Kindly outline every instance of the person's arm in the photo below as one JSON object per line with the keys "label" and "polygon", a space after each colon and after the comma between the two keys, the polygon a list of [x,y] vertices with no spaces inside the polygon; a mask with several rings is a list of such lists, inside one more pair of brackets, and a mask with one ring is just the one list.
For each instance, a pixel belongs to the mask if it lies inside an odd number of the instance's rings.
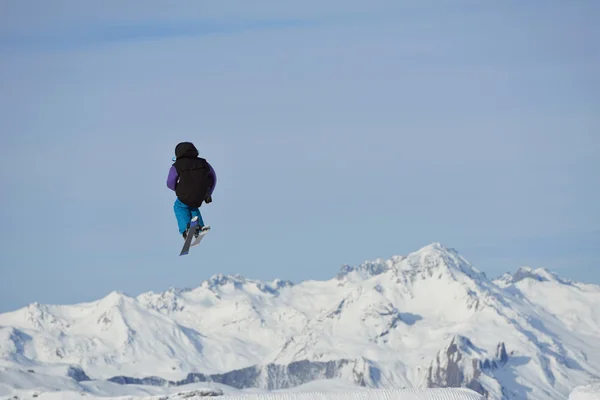
{"label": "person's arm", "polygon": [[212,166],[207,162],[208,165],[210,169],[209,174],[209,175],[213,182],[210,188],[209,188],[205,202],[208,203],[212,202],[212,194],[215,188],[217,180],[216,174]]}
{"label": "person's arm", "polygon": [[174,165],[170,167],[169,173],[167,179],[167,187],[175,192],[177,183],[178,178],[178,174],[176,169]]}

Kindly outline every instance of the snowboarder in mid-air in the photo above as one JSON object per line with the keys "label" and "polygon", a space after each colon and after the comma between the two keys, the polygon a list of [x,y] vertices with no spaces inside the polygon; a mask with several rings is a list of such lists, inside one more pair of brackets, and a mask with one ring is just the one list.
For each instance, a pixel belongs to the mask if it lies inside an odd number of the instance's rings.
{"label": "snowboarder in mid-air", "polygon": [[210,229],[209,227],[205,226],[199,209],[203,202],[208,203],[212,203],[212,196],[216,183],[216,175],[214,170],[210,164],[203,158],[199,157],[199,153],[193,143],[189,142],[181,142],[175,148],[175,153],[174,162],[169,171],[167,182],[168,188],[176,192],[176,198],[174,205],[174,210],[180,234],[186,239],[192,218],[197,218],[199,229],[197,229],[194,235],[196,237],[203,231]]}

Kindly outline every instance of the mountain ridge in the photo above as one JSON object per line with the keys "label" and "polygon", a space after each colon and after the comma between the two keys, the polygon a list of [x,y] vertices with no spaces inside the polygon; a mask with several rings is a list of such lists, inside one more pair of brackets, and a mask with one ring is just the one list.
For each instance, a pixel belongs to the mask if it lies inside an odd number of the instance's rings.
{"label": "mountain ridge", "polygon": [[[133,297],[116,290],[96,301],[69,305],[34,304],[0,315],[0,367],[62,371],[69,366],[72,376],[93,379],[120,379],[125,383],[156,377],[155,381],[182,381],[187,376],[217,378],[235,384],[275,388],[319,378],[343,378],[359,384],[381,387],[466,386],[495,398],[517,398],[524,395],[536,398],[568,394],[572,384],[586,384],[589,379],[600,376],[600,339],[600,315],[595,308],[600,302],[600,286],[569,281],[543,269],[521,268],[511,275],[490,279],[455,250],[435,242],[407,255],[367,261],[357,266],[342,266],[338,274],[326,281],[307,280],[298,283],[277,279],[265,282],[236,275],[216,274],[193,288],[170,288],[162,292],[148,291]],[[563,301],[556,304],[548,300],[549,292]]]}

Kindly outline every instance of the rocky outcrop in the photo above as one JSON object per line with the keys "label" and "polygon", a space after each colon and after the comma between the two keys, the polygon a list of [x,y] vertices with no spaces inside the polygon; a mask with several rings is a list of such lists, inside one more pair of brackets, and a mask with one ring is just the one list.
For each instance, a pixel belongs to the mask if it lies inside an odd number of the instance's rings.
{"label": "rocky outcrop", "polygon": [[508,355],[504,342],[499,343],[497,347],[495,357],[491,358],[484,357],[484,351],[478,348],[466,337],[458,335],[453,338],[448,346],[440,351],[430,365],[427,371],[426,380],[426,385],[431,388],[438,387],[467,387],[487,397],[488,392],[482,384],[480,379],[483,373],[502,367],[508,360]]}
{"label": "rocky outcrop", "polygon": [[78,382],[88,381],[91,380],[85,372],[79,367],[70,366],[67,370],[67,376],[68,376]]}
{"label": "rocky outcrop", "polygon": [[251,388],[258,388],[270,390],[286,389],[304,384],[314,380],[341,378],[351,381],[358,385],[372,387],[377,386],[380,371],[363,358],[352,360],[344,359],[325,362],[320,362],[305,360],[294,362],[287,365],[271,364],[263,366],[253,366],[220,374],[207,375],[200,373],[189,373],[185,379],[178,381],[169,381],[158,377],[136,378],[121,376],[110,378],[109,381],[121,384],[152,385],[159,386],[179,386],[199,382],[216,382],[240,389]]}

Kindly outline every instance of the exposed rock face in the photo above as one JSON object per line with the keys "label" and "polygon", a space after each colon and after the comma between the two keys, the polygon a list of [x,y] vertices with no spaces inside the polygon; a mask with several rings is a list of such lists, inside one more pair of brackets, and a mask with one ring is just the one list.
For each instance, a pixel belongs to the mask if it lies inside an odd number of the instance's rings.
{"label": "exposed rock face", "polygon": [[85,372],[81,368],[72,366],[68,368],[67,372],[67,376],[71,377],[73,379],[78,382],[87,381],[91,380]]}
{"label": "exposed rock face", "polygon": [[355,360],[338,360],[326,362],[319,362],[304,360],[295,362],[285,365],[269,364],[265,366],[254,366],[221,374],[206,375],[199,373],[189,373],[185,379],[178,381],[169,381],[158,377],[136,378],[121,376],[110,378],[109,381],[121,384],[140,384],[162,386],[177,386],[200,382],[216,382],[240,389],[251,388],[260,388],[270,390],[284,389],[294,387],[318,379],[325,379],[344,378],[362,386],[377,386],[380,371],[363,358]]}
{"label": "exposed rock face", "polygon": [[[286,389],[304,384],[313,380],[343,378],[362,386],[379,388],[381,371],[368,360],[361,358],[354,360],[345,359],[325,362],[304,360],[290,363],[286,365],[270,364],[263,366],[254,366],[219,374],[206,375],[201,373],[189,373],[185,379],[177,381],[170,381],[157,377],[135,378],[119,376],[108,379],[113,382],[123,384],[135,384],[179,386],[199,382],[216,382],[240,389],[251,388],[258,388],[270,390]],[[428,367],[426,377],[427,388],[467,387],[485,396],[489,394],[480,381],[482,374],[500,368],[505,365],[509,358],[504,342],[499,343],[494,358],[485,357],[482,350],[476,347],[469,338],[457,334],[448,345],[442,349]]]}
{"label": "exposed rock face", "polygon": [[482,357],[482,353],[480,349],[476,348],[470,340],[463,336],[457,335],[452,340],[448,346],[440,351],[429,367],[426,378],[427,382],[427,387],[467,387],[485,396],[489,395],[487,391],[480,382],[480,377],[484,371],[496,369],[504,365],[508,360],[508,356],[504,342],[498,344],[495,357],[491,359]]}

